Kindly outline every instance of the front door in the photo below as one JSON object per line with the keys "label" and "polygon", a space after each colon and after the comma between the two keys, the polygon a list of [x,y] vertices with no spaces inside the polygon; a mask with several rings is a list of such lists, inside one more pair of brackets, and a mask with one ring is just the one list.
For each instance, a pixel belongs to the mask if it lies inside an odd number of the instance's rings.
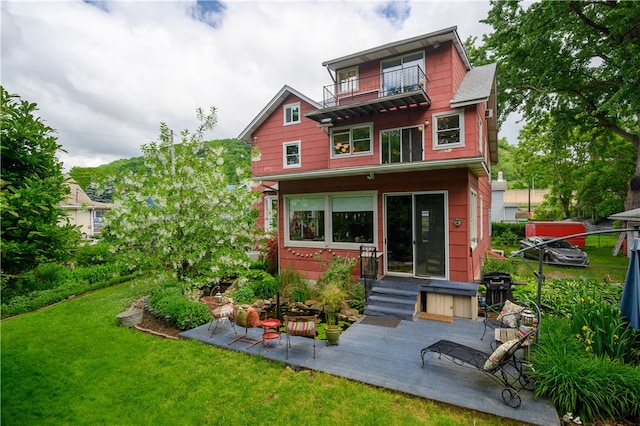
{"label": "front door", "polygon": [[429,277],[446,278],[448,269],[447,260],[446,205],[446,193],[422,193],[418,194],[385,195],[386,228],[385,242],[386,272],[392,275],[409,275],[419,277]]}

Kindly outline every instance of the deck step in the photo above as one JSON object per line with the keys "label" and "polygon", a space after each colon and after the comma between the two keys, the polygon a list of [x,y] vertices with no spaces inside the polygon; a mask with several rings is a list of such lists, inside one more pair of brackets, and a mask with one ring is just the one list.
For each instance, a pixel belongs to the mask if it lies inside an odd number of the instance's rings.
{"label": "deck step", "polygon": [[365,315],[394,317],[404,320],[413,320],[417,314],[416,310],[416,306],[419,294],[419,287],[414,283],[405,282],[398,280],[376,280],[371,283],[371,288],[364,311]]}

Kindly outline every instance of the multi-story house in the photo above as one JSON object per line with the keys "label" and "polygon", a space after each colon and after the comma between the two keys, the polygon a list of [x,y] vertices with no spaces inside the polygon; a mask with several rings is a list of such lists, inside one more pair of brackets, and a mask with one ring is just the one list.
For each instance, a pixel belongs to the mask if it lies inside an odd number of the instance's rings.
{"label": "multi-story house", "polygon": [[443,281],[471,282],[479,277],[482,259],[490,246],[491,164],[497,163],[496,64],[472,68],[455,27],[408,39],[387,44],[324,62],[332,81],[323,88],[323,101],[316,101],[285,85],[239,136],[259,149],[259,158],[252,162],[253,177],[261,183],[264,192],[261,221],[269,231],[277,221],[280,268],[292,267],[312,279],[319,278],[328,257],[337,255],[357,257],[361,246],[376,247],[380,275]]}

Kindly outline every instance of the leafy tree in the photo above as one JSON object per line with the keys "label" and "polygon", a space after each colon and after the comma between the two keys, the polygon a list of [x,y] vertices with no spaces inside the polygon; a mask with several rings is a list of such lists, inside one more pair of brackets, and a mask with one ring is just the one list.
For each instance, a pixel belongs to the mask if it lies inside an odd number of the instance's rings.
{"label": "leafy tree", "polygon": [[124,185],[115,195],[114,204],[106,219],[109,237],[113,237],[118,248],[136,264],[151,267],[158,271],[170,270],[176,278],[186,286],[199,287],[237,274],[238,269],[247,268],[250,263],[246,253],[255,243],[255,222],[257,215],[254,206],[259,193],[251,190],[250,169],[240,164],[235,171],[238,181],[238,185],[230,185],[224,170],[223,147],[208,148],[202,142],[203,132],[214,127],[216,123],[215,108],[206,115],[198,109],[201,124],[194,134],[185,129],[181,134],[181,144],[174,146],[172,133],[163,122],[160,127],[160,141],[143,146],[144,162],[147,172],[142,174],[129,173],[123,181]]}
{"label": "leafy tree", "polygon": [[[80,234],[76,227],[69,224],[58,224],[65,221],[66,213],[59,206],[69,192],[62,173],[62,165],[54,155],[61,148],[53,134],[54,130],[44,124],[40,118],[36,117],[37,105],[20,99],[18,95],[8,93],[4,88],[0,86],[1,105],[0,126],[2,163],[1,168],[1,192],[0,205],[2,210],[1,249],[3,274],[14,275],[33,268],[40,262],[66,260],[70,255],[71,250],[77,246]],[[10,286],[12,281],[7,281],[3,283]]]}
{"label": "leafy tree", "polygon": [[[581,133],[593,130],[622,138],[630,143],[633,149],[629,154],[634,160],[634,171],[627,195],[626,208],[640,208],[640,95],[640,1],[540,1],[523,7],[518,1],[493,0],[490,12],[483,22],[493,27],[494,32],[483,37],[483,45],[470,51],[470,56],[475,63],[498,62],[500,119],[504,120],[511,112],[520,112],[528,123],[540,122],[548,113],[553,117],[555,125],[561,125],[562,129],[579,128]],[[559,137],[562,131],[552,130]],[[472,47],[472,39],[465,43]]]}

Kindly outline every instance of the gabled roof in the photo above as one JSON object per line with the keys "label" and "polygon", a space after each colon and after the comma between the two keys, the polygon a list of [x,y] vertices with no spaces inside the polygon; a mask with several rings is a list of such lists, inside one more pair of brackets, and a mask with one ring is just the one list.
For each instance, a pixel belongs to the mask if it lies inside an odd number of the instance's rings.
{"label": "gabled roof", "polygon": [[466,73],[459,87],[450,103],[451,108],[456,108],[483,103],[487,103],[487,109],[492,110],[493,114],[487,118],[488,137],[490,156],[493,163],[498,163],[497,120],[496,63],[472,68]]}
{"label": "gabled roof", "polygon": [[[496,76],[496,63],[477,67],[470,69],[465,76],[453,98],[450,102],[452,108],[455,108],[489,101]],[[489,108],[493,108],[491,105]]]}
{"label": "gabled roof", "polygon": [[102,202],[93,201],[89,197],[79,185],[72,179],[66,175],[64,176],[69,178],[66,183],[69,186],[70,192],[67,196],[66,200],[63,202],[62,207],[67,208],[81,208],[85,206],[89,206],[106,209],[111,209],[111,204]]}
{"label": "gabled roof", "polygon": [[457,27],[453,26],[445,29],[411,38],[389,43],[384,45],[324,62],[321,64],[331,70],[336,70],[396,55],[399,55],[442,43],[448,41],[452,41],[460,56],[463,60],[467,69],[471,69],[470,63],[457,32]]}
{"label": "gabled roof", "polygon": [[285,100],[290,95],[294,95],[307,102],[317,109],[322,108],[322,105],[312,100],[298,91],[285,84],[280,90],[263,109],[241,133],[237,138],[251,143],[250,138],[255,131]]}

